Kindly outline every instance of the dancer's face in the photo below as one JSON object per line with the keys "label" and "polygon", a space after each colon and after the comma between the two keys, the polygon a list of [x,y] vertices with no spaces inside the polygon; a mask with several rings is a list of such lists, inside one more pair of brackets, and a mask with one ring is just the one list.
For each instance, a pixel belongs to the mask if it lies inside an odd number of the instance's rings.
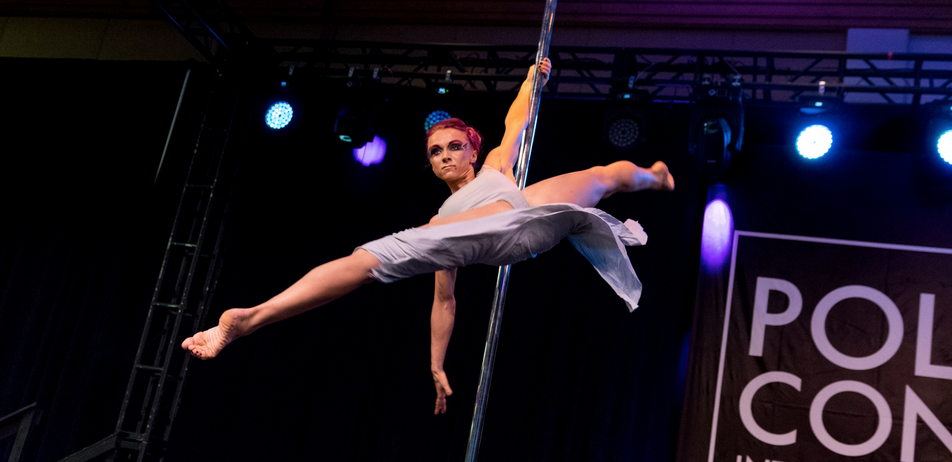
{"label": "dancer's face", "polygon": [[469,142],[466,133],[460,130],[446,128],[432,134],[427,141],[427,151],[430,164],[436,176],[442,180],[449,182],[457,181],[474,175],[474,165],[478,156]]}

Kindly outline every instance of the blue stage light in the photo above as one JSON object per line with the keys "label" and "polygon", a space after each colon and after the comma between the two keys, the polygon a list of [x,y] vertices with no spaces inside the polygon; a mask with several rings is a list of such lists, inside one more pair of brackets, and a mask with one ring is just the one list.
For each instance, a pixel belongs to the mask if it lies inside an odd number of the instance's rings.
{"label": "blue stage light", "polygon": [[451,118],[451,116],[448,112],[441,110],[435,110],[428,115],[425,120],[424,126],[424,130],[429,130],[432,126],[441,121]]}
{"label": "blue stage light", "polygon": [[804,129],[797,138],[796,146],[801,156],[810,159],[815,159],[820,157],[827,153],[832,145],[832,133],[828,128],[822,125],[813,125]]}
{"label": "blue stage light", "polygon": [[273,129],[279,129],[283,128],[289,124],[293,116],[293,110],[291,105],[285,101],[277,101],[270,106],[266,114],[265,119],[267,126]]}
{"label": "blue stage light", "polygon": [[367,166],[380,163],[384,158],[386,151],[386,142],[378,136],[374,136],[373,140],[367,143],[362,147],[357,149],[353,149],[353,155],[355,159],[364,166]]}
{"label": "blue stage light", "polygon": [[939,138],[937,145],[938,152],[942,159],[946,161],[947,163],[952,164],[952,130],[948,130],[942,134]]}

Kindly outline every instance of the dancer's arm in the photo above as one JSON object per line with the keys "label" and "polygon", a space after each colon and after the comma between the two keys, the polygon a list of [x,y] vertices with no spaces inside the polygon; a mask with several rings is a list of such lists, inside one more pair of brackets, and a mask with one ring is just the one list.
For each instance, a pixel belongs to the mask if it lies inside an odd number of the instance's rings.
{"label": "dancer's arm", "polygon": [[434,414],[446,413],[446,397],[452,395],[452,390],[449,385],[446,375],[443,369],[443,363],[454,325],[456,304],[454,289],[456,277],[456,269],[436,271],[434,299],[431,315],[431,369],[437,396]]}
{"label": "dancer's arm", "polygon": [[[497,170],[514,179],[513,168],[518,156],[521,142],[528,120],[530,94],[532,89],[532,79],[534,75],[535,65],[530,68],[527,78],[522,84],[515,100],[511,106],[505,120],[506,130],[500,146],[491,150],[483,164]],[[551,70],[551,64],[548,58],[544,58],[541,67],[544,85]]]}

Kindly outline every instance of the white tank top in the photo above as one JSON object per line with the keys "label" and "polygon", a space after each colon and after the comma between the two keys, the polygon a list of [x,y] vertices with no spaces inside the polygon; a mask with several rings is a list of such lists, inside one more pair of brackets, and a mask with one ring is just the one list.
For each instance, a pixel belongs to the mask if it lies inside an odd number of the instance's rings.
{"label": "white tank top", "polygon": [[439,217],[444,218],[465,211],[502,200],[508,202],[515,209],[529,207],[528,203],[514,182],[501,172],[491,168],[485,167],[480,170],[475,179],[465,185],[455,193],[447,198],[439,210]]}

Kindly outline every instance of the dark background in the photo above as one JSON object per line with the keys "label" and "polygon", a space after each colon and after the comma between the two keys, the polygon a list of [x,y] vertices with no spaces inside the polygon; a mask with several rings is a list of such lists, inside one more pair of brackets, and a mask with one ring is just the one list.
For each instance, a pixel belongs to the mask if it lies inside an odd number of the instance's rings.
{"label": "dark background", "polygon": [[[157,272],[199,117],[208,70],[196,67],[161,174],[153,181],[185,72],[186,65],[5,60],[4,100],[3,133],[4,212],[0,322],[0,412],[7,413],[36,401],[44,416],[30,438],[37,460],[56,460],[111,434]],[[481,451],[486,460],[576,460],[670,458],[673,453],[683,378],[682,350],[689,321],[694,275],[697,188],[685,149],[653,148],[638,156],[610,151],[601,137],[604,107],[591,101],[544,101],[529,181],[626,158],[644,165],[663,158],[682,184],[673,195],[652,192],[614,197],[602,204],[611,214],[639,219],[651,236],[651,244],[630,253],[646,287],[640,308],[633,315],[568,243],[514,268]],[[169,460],[456,460],[465,450],[496,269],[476,266],[459,271],[457,324],[445,365],[455,392],[446,415],[432,416],[434,393],[428,366],[432,279],[422,276],[391,285],[373,284],[335,303],[237,342],[215,361],[193,364],[171,440]],[[344,91],[328,82],[294,82],[299,109],[291,126],[279,133],[265,128],[261,118],[275,82],[267,82],[246,96],[259,105],[233,154],[242,156],[223,268],[209,320],[231,306],[248,306],[266,300],[319,263],[347,254],[362,242],[428,221],[449,191],[423,167],[424,93],[392,92],[378,114],[377,132],[390,144],[384,163],[367,168],[359,165],[331,131]],[[457,102],[468,121],[483,130],[489,148],[502,136],[504,114],[514,95],[476,94]],[[669,133],[658,132],[657,140],[684,138],[682,123]],[[670,108],[659,109],[667,117],[683,117]]]}
{"label": "dark background", "polygon": [[[112,433],[170,226],[184,170],[194,142],[208,70],[197,66],[160,176],[153,182],[187,65],[3,59],[0,92],[5,109],[0,116],[2,201],[0,269],[0,415],[37,401],[44,417],[30,439],[37,461],[55,461]],[[635,152],[614,152],[602,137],[604,102],[543,99],[528,182],[621,159],[647,166],[659,159],[667,162],[678,183],[676,192],[616,195],[599,206],[620,219],[638,219],[650,236],[648,245],[628,251],[645,288],[639,309],[632,314],[567,242],[513,269],[480,455],[492,461],[674,460],[679,426],[696,421],[692,413],[681,419],[689,331],[695,304],[702,209],[708,190],[686,148],[690,105],[655,104],[648,144]],[[171,439],[168,461],[341,460],[460,460],[465,449],[497,269],[473,266],[459,271],[457,320],[445,367],[454,390],[447,415],[432,416],[435,396],[429,370],[429,318],[432,278],[423,275],[393,284],[372,284],[323,308],[264,329],[231,345],[214,361],[193,363]],[[346,93],[335,83],[306,79],[290,82],[299,108],[290,127],[277,133],[263,127],[264,104],[275,95],[274,82],[267,81],[247,96],[257,108],[231,155],[241,156],[223,268],[208,320],[230,307],[252,306],[276,294],[317,264],[347,254],[366,241],[428,221],[449,192],[424,166],[423,122],[428,94],[393,90],[378,112],[377,133],[388,142],[387,158],[377,166],[361,167],[331,130]],[[885,138],[875,145],[889,160],[851,171],[831,160],[804,164],[789,147],[797,111],[779,107],[748,107],[746,148],[728,179],[737,228],[851,238],[950,247],[943,231],[922,225],[922,239],[897,239],[908,220],[950,215],[941,180],[923,185],[889,168],[911,159],[877,128],[904,115],[874,107],[855,112],[868,131],[846,136],[845,145]],[[466,121],[481,129],[490,149],[502,136],[504,114],[514,95],[480,93],[457,100]],[[880,209],[898,188],[924,204],[913,218],[903,202]],[[764,207],[788,207],[790,215],[750,227]],[[879,234],[852,233],[891,219],[895,231]],[[862,165],[866,144],[845,156]],[[779,191],[780,203],[759,195],[766,188]],[[695,341],[692,371],[704,361]]]}

